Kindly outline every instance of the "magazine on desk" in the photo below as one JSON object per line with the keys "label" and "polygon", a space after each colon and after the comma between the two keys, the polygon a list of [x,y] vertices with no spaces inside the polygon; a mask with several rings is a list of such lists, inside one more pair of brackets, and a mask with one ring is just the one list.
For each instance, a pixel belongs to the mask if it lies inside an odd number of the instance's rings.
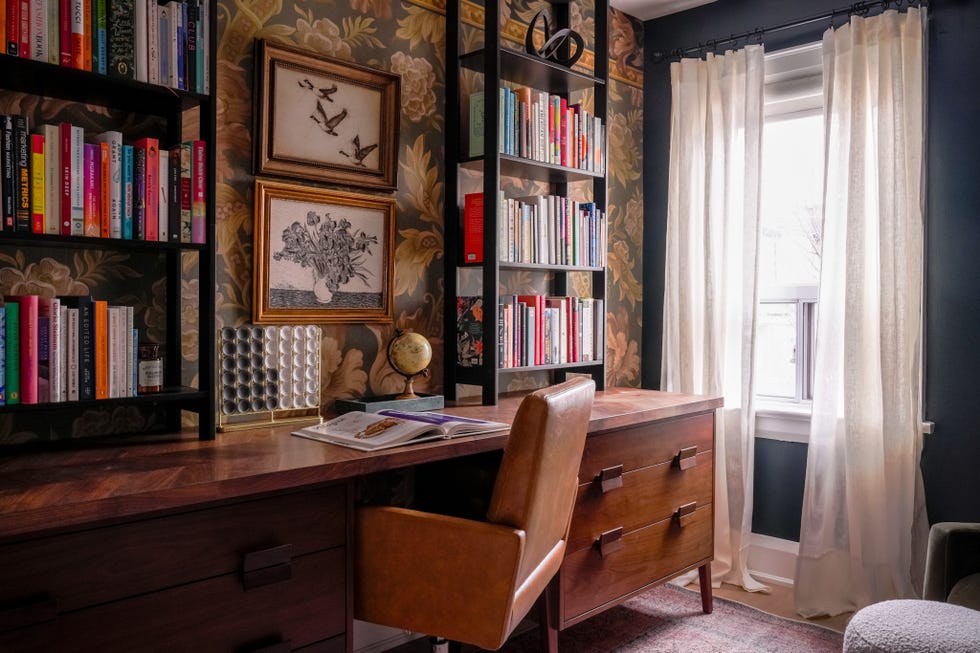
{"label": "magazine on desk", "polygon": [[373,451],[423,441],[456,437],[505,430],[509,428],[509,424],[462,417],[435,412],[417,412],[387,409],[374,413],[352,411],[320,424],[299,429],[293,435],[345,446],[364,451]]}

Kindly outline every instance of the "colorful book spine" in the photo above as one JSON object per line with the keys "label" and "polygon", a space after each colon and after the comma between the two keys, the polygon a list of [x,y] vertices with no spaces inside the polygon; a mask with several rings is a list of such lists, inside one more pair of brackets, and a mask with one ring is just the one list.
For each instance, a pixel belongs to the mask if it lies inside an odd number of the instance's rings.
{"label": "colorful book spine", "polygon": [[65,365],[65,400],[70,401],[77,401],[80,397],[79,393],[80,373],[79,344],[80,340],[79,309],[65,307],[66,318],[65,322],[67,326],[65,337],[66,360]]}
{"label": "colorful book spine", "polygon": [[465,263],[478,263],[483,261],[484,213],[483,193],[469,193],[464,196],[464,210],[463,251]]}
{"label": "colorful book spine", "polygon": [[97,141],[107,146],[108,152],[107,161],[102,170],[104,177],[103,184],[106,190],[107,203],[104,205],[103,212],[107,218],[107,224],[103,225],[103,235],[112,238],[122,238],[123,203],[122,194],[122,153],[123,145],[122,132],[111,130],[102,133],[96,137]]}
{"label": "colorful book spine", "polygon": [[12,232],[15,228],[15,182],[16,176],[13,116],[9,115],[1,115],[0,120],[0,146],[2,150],[2,161],[0,161],[0,172],[3,176],[0,180],[0,191],[2,191],[2,230]]}
{"label": "colorful book spine", "polygon": [[108,70],[108,48],[107,44],[108,34],[108,15],[107,0],[93,0],[93,17],[94,29],[92,51],[92,70],[101,74],[107,74]]}
{"label": "colorful book spine", "polygon": [[101,163],[100,145],[87,143],[84,146],[83,203],[83,235],[90,237],[101,237],[100,205],[100,175],[99,170]]}
{"label": "colorful book spine", "polygon": [[122,238],[127,239],[133,239],[134,185],[134,150],[132,145],[124,144],[122,147]]}
{"label": "colorful book spine", "polygon": [[81,126],[70,125],[70,197],[71,235],[85,235],[85,154],[84,131]]}
{"label": "colorful book spine", "polygon": [[4,334],[5,346],[5,369],[6,405],[21,404],[20,381],[20,335],[19,302],[6,297]]}
{"label": "colorful book spine", "polygon": [[84,51],[84,43],[85,35],[84,28],[85,0],[70,0],[70,12],[71,20],[70,24],[71,32],[71,63],[74,68],[80,69],[84,69],[85,64]]}
{"label": "colorful book spine", "polygon": [[104,300],[93,300],[94,324],[94,356],[95,378],[95,399],[109,399],[108,330],[108,303]]}
{"label": "colorful book spine", "polygon": [[158,153],[159,160],[158,171],[158,240],[166,243],[169,239],[169,182],[170,154],[169,150],[161,148]]}
{"label": "colorful book spine", "polygon": [[45,124],[38,127],[38,131],[44,141],[44,157],[43,164],[44,186],[44,198],[43,202],[44,210],[44,234],[60,234],[60,217],[61,213],[60,200],[61,179],[60,156],[60,131],[58,125]]}
{"label": "colorful book spine", "polygon": [[[90,400],[95,398],[95,338],[94,303],[90,296],[63,296],[59,298],[62,303],[77,312],[77,336],[74,347],[77,351],[77,400]],[[69,343],[69,369],[72,365],[72,343]],[[70,326],[73,318],[69,314]]]}
{"label": "colorful book spine", "polygon": [[72,164],[73,160],[72,153],[72,124],[63,122],[58,125],[60,138],[59,159],[60,163],[59,206],[60,219],[59,224],[59,230],[62,235],[72,235]]}
{"label": "colorful book spine", "polygon": [[133,240],[145,240],[146,185],[146,151],[139,147],[134,147],[133,154],[134,162],[133,185]]}
{"label": "colorful book spine", "polygon": [[30,0],[30,55],[33,60],[47,62],[48,54],[48,39],[47,24],[48,4],[49,0]]}
{"label": "colorful book spine", "polygon": [[145,214],[144,239],[148,241],[157,241],[159,234],[159,146],[157,138],[145,137],[135,142],[134,146],[145,152],[144,212]]}
{"label": "colorful book spine", "polygon": [[9,300],[16,301],[19,306],[19,347],[20,361],[19,365],[20,395],[20,402],[24,404],[38,404],[38,297],[34,295],[17,295],[8,297]]}
{"label": "colorful book spine", "polygon": [[179,197],[180,217],[180,242],[188,243],[192,242],[192,150],[189,142],[180,144],[180,193]]}
{"label": "colorful book spine", "polygon": [[45,188],[45,137],[41,134],[31,134],[31,164],[30,168],[31,178],[31,229],[33,233],[41,234],[45,233],[45,201],[46,197]]}
{"label": "colorful book spine", "polygon": [[20,0],[19,4],[18,25],[19,23],[18,38],[18,56],[25,58],[30,58],[30,0]]}
{"label": "colorful book spine", "polygon": [[192,144],[193,161],[192,168],[193,175],[192,184],[192,242],[202,244],[206,242],[206,201],[207,165],[205,141],[196,139]]}
{"label": "colorful book spine", "polygon": [[134,7],[133,0],[109,0],[108,13],[108,46],[109,74],[125,78],[134,79],[136,74],[135,67],[135,36]]}
{"label": "colorful book spine", "polygon": [[178,144],[171,148],[169,157],[168,180],[168,198],[169,202],[168,211],[168,218],[169,224],[168,231],[170,242],[180,242],[181,236],[181,172],[182,146]]}
{"label": "colorful book spine", "polygon": [[72,25],[73,21],[72,14],[72,9],[73,5],[72,0],[57,0],[59,16],[58,20],[59,30],[59,59],[61,65],[71,67],[73,66],[72,47]]}
{"label": "colorful book spine", "polygon": [[19,0],[3,0],[6,4],[6,39],[5,50],[8,55],[14,56],[18,56],[19,42],[19,10],[20,4]]}
{"label": "colorful book spine", "polygon": [[6,405],[6,382],[5,378],[6,354],[6,328],[5,324],[6,318],[6,306],[0,303],[0,406]]}
{"label": "colorful book spine", "polygon": [[58,65],[60,62],[60,45],[59,36],[60,32],[59,21],[59,0],[46,0],[46,7],[47,11],[45,27],[47,34],[47,62],[53,65]]}
{"label": "colorful book spine", "polygon": [[31,232],[31,190],[30,167],[31,160],[30,151],[30,136],[26,117],[18,115],[14,117],[14,136],[16,175],[15,182],[15,230],[21,232]]}
{"label": "colorful book spine", "polygon": [[94,27],[93,4],[92,0],[83,0],[83,36],[82,45],[83,69],[89,71],[93,70],[92,64],[93,42]]}

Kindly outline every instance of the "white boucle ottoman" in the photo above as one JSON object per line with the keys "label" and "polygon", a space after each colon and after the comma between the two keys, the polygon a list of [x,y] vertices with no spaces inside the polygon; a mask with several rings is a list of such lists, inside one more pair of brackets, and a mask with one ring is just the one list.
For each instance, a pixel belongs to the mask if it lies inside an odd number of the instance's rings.
{"label": "white boucle ottoman", "polygon": [[980,653],[980,611],[939,601],[915,600],[889,600],[867,606],[855,613],[844,632],[843,653]]}

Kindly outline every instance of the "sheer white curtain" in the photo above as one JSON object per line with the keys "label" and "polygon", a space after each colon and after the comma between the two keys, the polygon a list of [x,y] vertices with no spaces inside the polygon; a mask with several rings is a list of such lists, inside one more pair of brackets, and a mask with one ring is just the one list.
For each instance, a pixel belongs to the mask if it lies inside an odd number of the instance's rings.
{"label": "sheer white curtain", "polygon": [[721,56],[707,55],[707,60],[685,59],[671,65],[672,101],[662,381],[662,390],[723,395],[725,404],[716,420],[715,515],[715,557],[712,571],[713,583],[730,582],[754,591],[766,589],[749,575],[746,566],[751,523],[754,437],[753,370],[757,284],[756,257],[758,234],[764,64],[762,46],[753,46]]}
{"label": "sheer white curtain", "polygon": [[925,526],[920,473],[923,212],[922,203],[924,12],[913,8],[903,15],[893,10],[872,18],[852,18],[850,23],[823,36],[826,154],[823,244],[816,336],[813,407],[796,584],[796,609],[804,616],[842,613],[882,599],[913,596],[913,541],[924,542]]}

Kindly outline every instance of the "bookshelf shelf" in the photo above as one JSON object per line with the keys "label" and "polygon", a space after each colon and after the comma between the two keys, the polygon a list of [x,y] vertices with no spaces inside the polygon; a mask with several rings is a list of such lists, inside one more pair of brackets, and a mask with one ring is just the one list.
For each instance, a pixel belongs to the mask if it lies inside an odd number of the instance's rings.
{"label": "bookshelf shelf", "polygon": [[[576,250],[566,228],[579,211],[586,211],[583,224],[594,225],[589,219],[604,219],[607,180],[605,170],[595,172],[587,167],[605,168],[601,137],[593,139],[592,115],[605,127],[607,98],[608,0],[596,0],[591,47],[597,54],[592,74],[502,46],[498,11],[484,13],[484,48],[462,52],[463,34],[461,0],[450,0],[447,6],[447,103],[446,132],[459,138],[447,138],[446,186],[448,190],[446,208],[446,249],[447,253],[445,333],[456,334],[458,351],[447,352],[445,390],[447,399],[456,399],[459,384],[480,386],[483,404],[494,404],[506,390],[505,383],[516,373],[545,373],[555,382],[563,381],[567,373],[591,373],[599,389],[604,389],[605,365],[602,354],[606,268],[597,266],[500,261],[506,259],[595,262],[598,239],[585,241],[594,246]],[[548,287],[531,296],[554,324],[558,315],[581,309],[590,336],[577,342],[572,355],[572,317],[568,317],[568,350],[555,346],[559,329],[547,327],[550,338],[542,341],[540,322],[535,328],[536,347],[517,338],[516,355],[500,344],[513,330],[512,316],[524,302],[503,290],[515,273],[522,273]],[[548,191],[540,194],[560,198],[552,205],[535,199],[534,215],[547,217],[536,223],[528,238],[511,241],[501,236],[517,228],[505,209],[528,199],[503,178],[548,184]],[[472,256],[473,236],[466,240],[467,224],[481,212],[478,207],[467,213],[473,191],[463,189],[475,179],[482,179],[482,263],[463,261],[464,250]],[[571,126],[587,145],[574,152],[584,158],[601,151],[602,166],[583,163],[581,168],[553,163],[573,161],[573,149],[580,147]],[[517,111],[504,111],[505,88],[522,90],[520,121],[514,128]],[[550,6],[555,30],[569,26],[569,4],[557,1]],[[592,292],[584,301],[571,296],[574,274],[587,274]],[[482,90],[483,127],[470,127],[472,93]],[[568,202],[570,184],[586,184],[590,201]],[[482,350],[474,356],[469,332],[478,313]],[[555,128],[539,136],[541,125],[550,125],[554,114],[560,114],[563,131]],[[547,114],[544,100],[575,113]],[[504,240],[515,246],[518,254],[503,255]],[[519,138],[520,148],[501,145],[513,135]],[[537,364],[525,364],[532,349],[538,352]],[[471,292],[473,275],[478,275],[480,292]],[[470,149],[470,138],[478,139],[487,146]],[[532,242],[532,253],[522,252],[522,243]],[[535,153],[534,159],[503,152]],[[482,301],[482,311],[474,314],[475,299]],[[596,231],[580,231],[576,226],[575,239]],[[562,156],[549,156],[553,144]],[[552,240],[539,239],[546,229]],[[469,320],[462,329],[456,319]],[[482,149],[481,156],[469,155]]]}
{"label": "bookshelf shelf", "polygon": [[[199,61],[207,64],[191,69],[192,59],[184,59],[185,83],[193,89],[195,80],[211,86],[207,94],[0,53],[0,98],[16,94],[65,101],[70,106],[58,106],[59,118],[47,118],[36,102],[17,103],[34,111],[26,116],[30,133],[42,124],[70,123],[83,128],[86,143],[105,131],[121,131],[124,143],[138,145],[142,138],[157,139],[160,151],[192,140],[204,143],[191,151],[204,156],[203,180],[194,188],[198,202],[203,188],[204,229],[195,233],[195,242],[128,239],[40,233],[3,226],[0,230],[0,248],[25,250],[28,261],[46,256],[81,259],[77,253],[98,251],[128,254],[127,263],[141,276],[135,286],[146,303],[156,302],[164,318],[158,321],[163,347],[163,390],[158,393],[107,398],[0,405],[0,415],[17,420],[17,429],[37,435],[31,445],[84,445],[89,438],[74,438],[63,432],[46,441],[49,418],[66,416],[70,421],[90,410],[138,407],[159,415],[152,432],[106,433],[114,438],[149,438],[181,430],[183,410],[197,415],[197,435],[202,441],[215,438],[215,262],[216,60],[213,49],[217,34],[217,0],[202,0],[201,25],[208,25],[195,39],[175,40],[176,47],[185,42],[187,56],[195,52],[207,53]],[[84,280],[91,295],[112,305],[134,305],[138,300],[117,299],[111,282],[94,275]],[[196,388],[184,385],[183,354],[197,361]],[[182,313],[189,308],[198,313],[197,332],[183,334]],[[182,299],[186,281],[198,283],[193,305]],[[152,62],[151,36],[130,36],[134,43],[147,43],[147,59]],[[125,44],[109,43],[110,61],[113,53],[126,57]],[[128,379],[128,370],[117,378],[117,384]],[[95,116],[80,117],[93,106]],[[67,137],[62,136],[62,147],[68,147]],[[130,49],[128,55],[137,59],[139,55]],[[168,192],[178,186],[167,183]],[[0,290],[14,295],[8,287]],[[45,294],[29,291],[18,294]]]}

